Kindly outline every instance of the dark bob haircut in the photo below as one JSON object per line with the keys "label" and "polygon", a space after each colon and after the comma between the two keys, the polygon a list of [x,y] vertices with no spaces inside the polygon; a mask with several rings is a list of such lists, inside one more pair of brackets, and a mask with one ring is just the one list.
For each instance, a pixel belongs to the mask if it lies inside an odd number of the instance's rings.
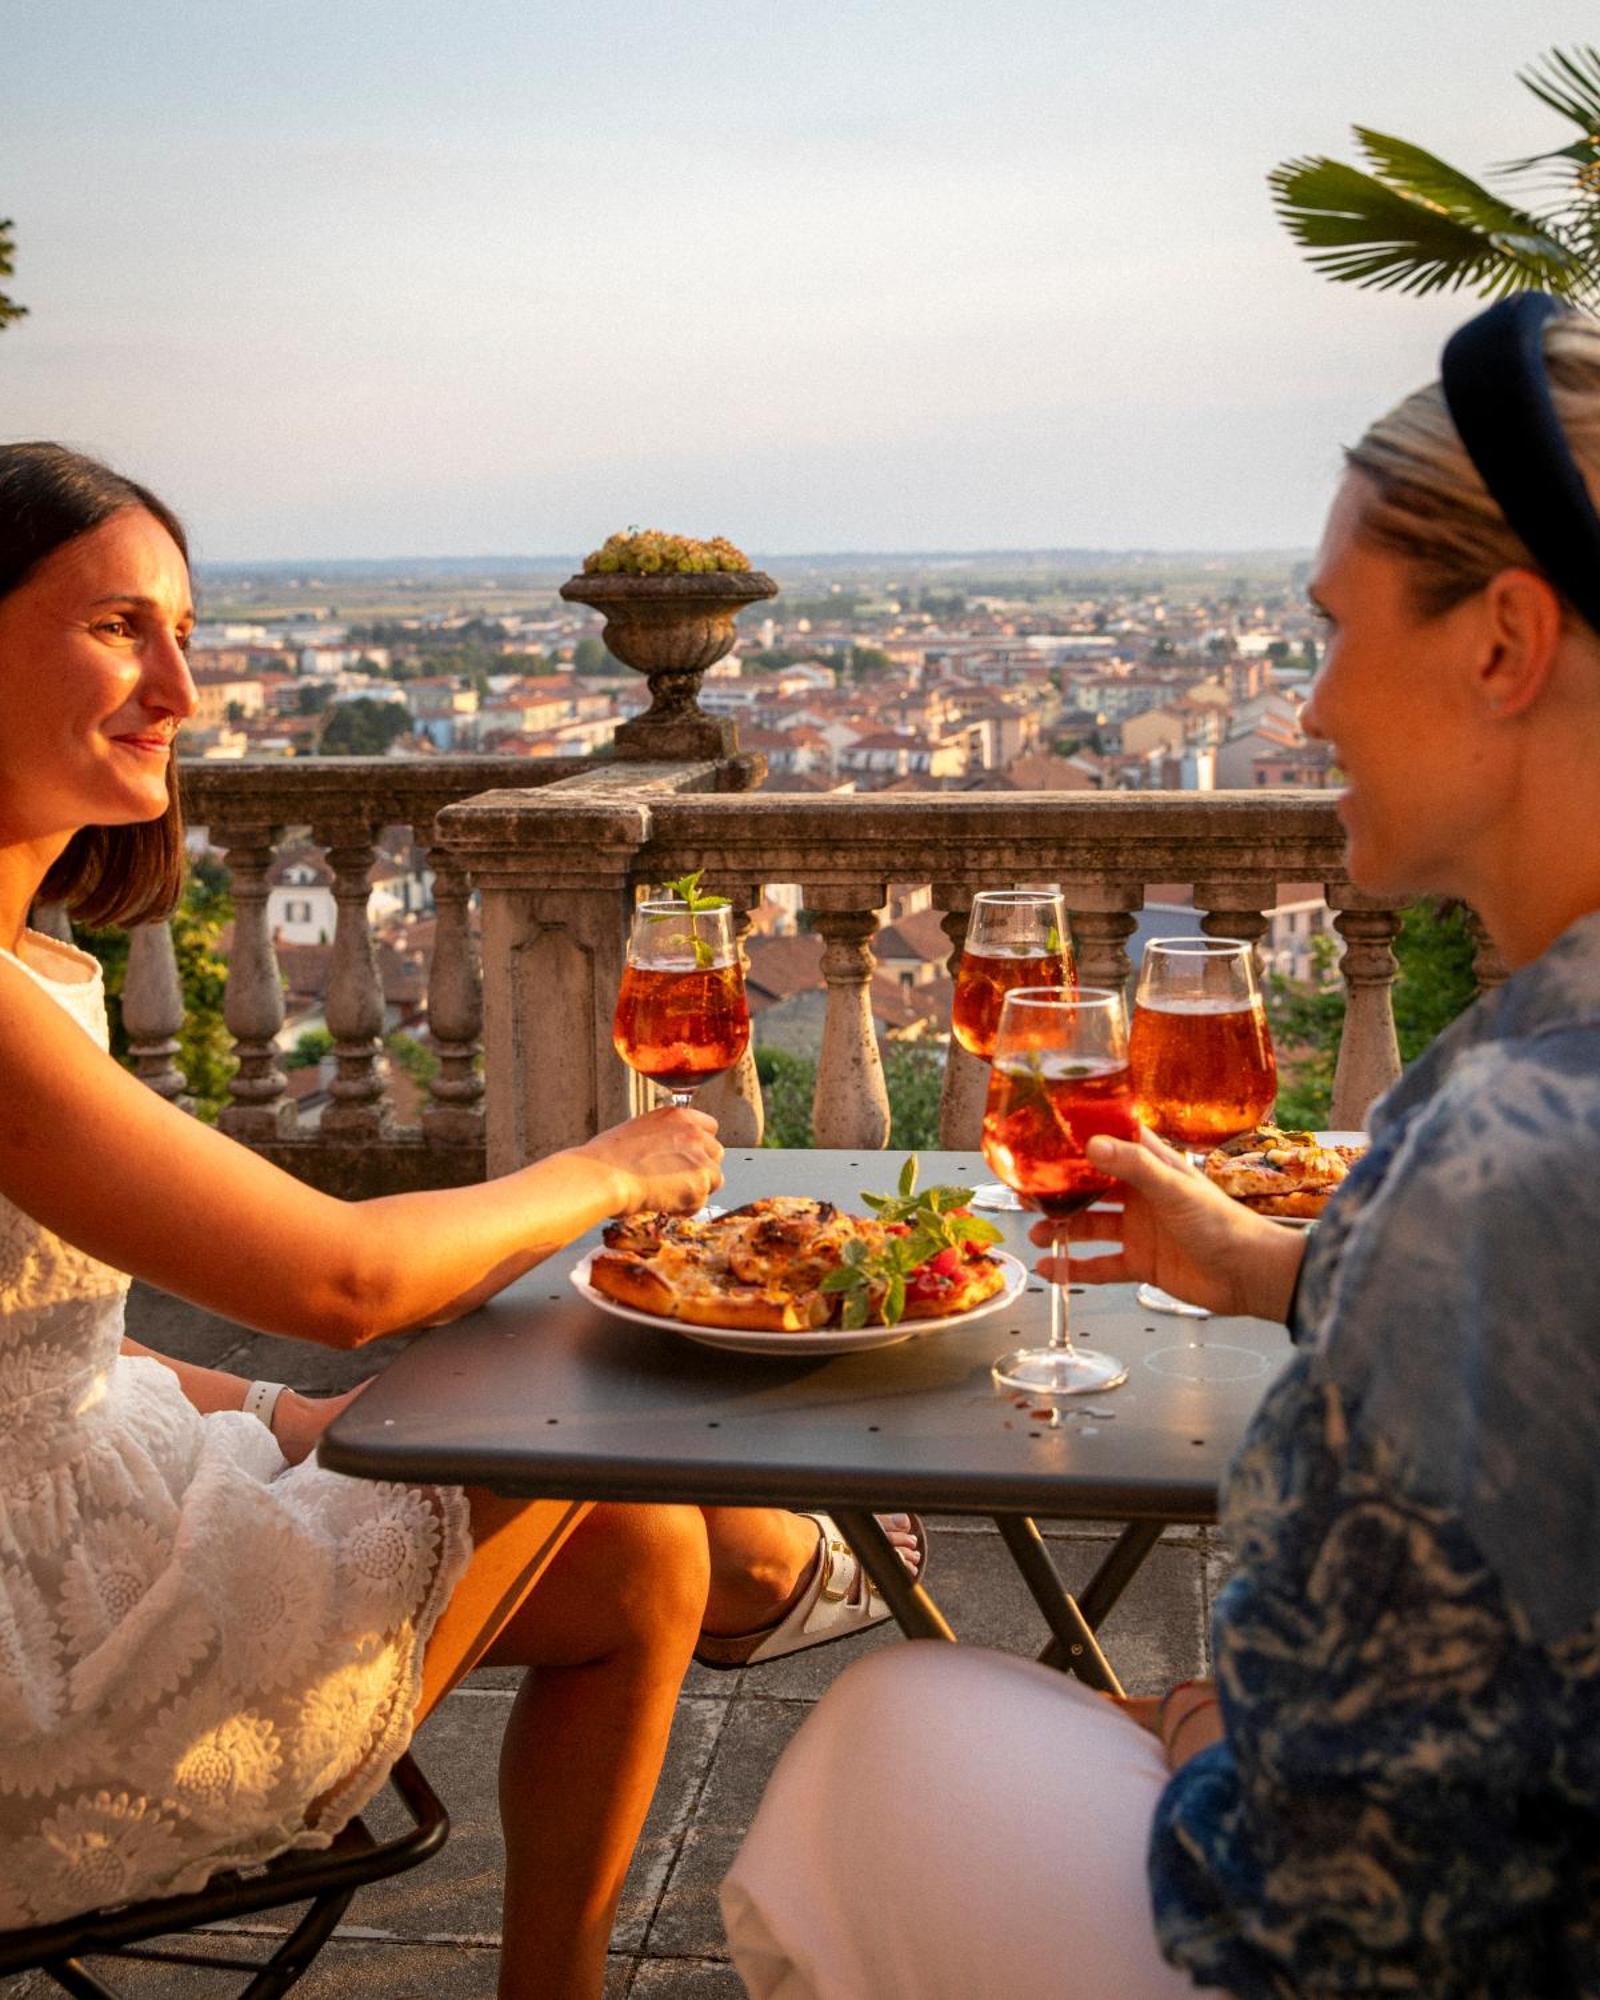
{"label": "dark bob haircut", "polygon": [[[187,539],[179,519],[148,490],[92,459],[50,442],[0,444],[0,601],[19,588],[52,553],[130,507],[147,511],[163,525],[188,561]],[[130,925],[165,920],[179,899],[186,865],[175,750],[168,764],[168,807],[160,819],[127,825],[82,827],[73,837],[40,886],[39,901],[64,903],[74,917],[88,926]]]}

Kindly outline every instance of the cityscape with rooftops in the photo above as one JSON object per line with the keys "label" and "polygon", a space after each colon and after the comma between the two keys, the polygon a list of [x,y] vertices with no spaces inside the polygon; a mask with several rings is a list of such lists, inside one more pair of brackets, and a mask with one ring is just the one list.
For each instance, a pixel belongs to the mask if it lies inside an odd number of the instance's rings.
{"label": "cityscape with rooftops", "polygon": [[[1318,660],[1317,622],[1305,596],[1308,553],[1172,554],[1049,551],[953,557],[757,559],[779,581],[779,595],[741,620],[737,646],[705,675],[699,707],[736,723],[740,750],[765,760],[765,793],[813,795],[1032,793],[1173,792],[1328,786],[1337,778],[1324,743],[1307,740],[1297,719]],[[418,761],[471,754],[528,760],[532,780],[547,759],[608,755],[616,728],[650,706],[643,680],[606,652],[596,612],[561,601],[555,586],[576,564],[556,561],[233,566],[201,572],[190,657],[200,703],[182,738],[185,757],[210,763],[355,754]],[[316,1120],[332,1069],[323,1006],[335,916],[331,872],[311,851],[284,850],[273,867],[269,915],[290,1002],[281,1038],[302,1118]],[[805,928],[798,884],[767,883],[747,945],[753,1029],[769,1070],[817,1056],[823,1022],[819,940]],[[936,1049],[950,1033],[949,947],[926,886],[895,885],[875,951],[872,1008],[887,1047]],[[426,1063],[423,965],[432,946],[430,878],[421,850],[401,835],[383,847],[370,900],[402,1091]],[[1301,983],[1322,974],[1313,947],[1330,923],[1319,885],[1285,884],[1264,947],[1270,970]],[[1177,884],[1146,898],[1142,929],[1197,927],[1192,895]]]}

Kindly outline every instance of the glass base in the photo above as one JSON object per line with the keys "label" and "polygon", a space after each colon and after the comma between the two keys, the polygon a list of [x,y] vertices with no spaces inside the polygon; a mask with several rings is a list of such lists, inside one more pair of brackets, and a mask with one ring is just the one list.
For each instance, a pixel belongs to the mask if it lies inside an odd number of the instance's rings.
{"label": "glass base", "polygon": [[1179,1299],[1153,1284],[1144,1283],[1139,1285],[1136,1296],[1140,1306],[1148,1311],[1198,1319],[1212,1318],[1210,1309]]}
{"label": "glass base", "polygon": [[1156,1350],[1145,1357],[1145,1365],[1158,1374],[1196,1383],[1217,1383],[1250,1379],[1266,1373],[1269,1366],[1268,1358],[1259,1352],[1226,1343],[1198,1341]]}
{"label": "glass base", "polygon": [[1005,1213],[1026,1213],[1026,1206],[1014,1191],[1001,1183],[985,1183],[975,1187],[967,1205],[975,1210]]}
{"label": "glass base", "polygon": [[997,1384],[1036,1395],[1063,1396],[1087,1394],[1114,1388],[1127,1380],[1128,1367],[1115,1357],[1093,1348],[1073,1347],[1012,1350],[998,1358],[992,1365],[992,1375]]}

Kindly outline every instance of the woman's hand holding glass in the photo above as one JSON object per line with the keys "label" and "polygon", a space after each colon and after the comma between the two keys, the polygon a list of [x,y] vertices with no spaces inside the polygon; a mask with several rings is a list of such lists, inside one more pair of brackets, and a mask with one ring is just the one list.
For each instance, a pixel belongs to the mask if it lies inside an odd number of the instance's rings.
{"label": "woman's hand holding glass", "polygon": [[[1103,1137],[1088,1142],[1088,1159],[1122,1184],[1096,1206],[1072,1218],[1073,1243],[1116,1244],[1119,1249],[1087,1256],[1050,1256],[1040,1260],[1039,1273],[1055,1283],[1103,1284],[1148,1281],[1218,1313],[1285,1320],[1306,1241],[1306,1236],[1251,1213],[1217,1189],[1181,1153],[1145,1128],[1136,1143]],[[1030,1230],[1031,1240],[1047,1250],[1056,1248],[1055,1225],[1045,1220]]]}
{"label": "woman's hand holding glass", "polygon": [[574,1150],[574,1154],[599,1161],[615,1175],[618,1193],[614,1213],[625,1214],[643,1210],[693,1214],[722,1183],[721,1163],[724,1150],[717,1138],[717,1121],[692,1107],[664,1106],[603,1132]]}

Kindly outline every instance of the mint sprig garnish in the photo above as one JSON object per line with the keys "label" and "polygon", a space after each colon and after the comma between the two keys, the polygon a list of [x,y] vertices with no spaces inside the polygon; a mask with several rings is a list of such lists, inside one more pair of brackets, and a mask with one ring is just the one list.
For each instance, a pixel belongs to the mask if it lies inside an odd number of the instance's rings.
{"label": "mint sprig garnish", "polygon": [[666,891],[682,900],[692,913],[729,907],[729,899],[723,896],[702,892],[699,887],[704,871],[700,869],[671,880],[665,884]]}
{"label": "mint sprig garnish", "polygon": [[[710,970],[715,962],[715,955],[710,943],[700,935],[695,919],[698,913],[729,908],[729,899],[723,896],[702,892],[699,887],[704,870],[700,869],[671,880],[665,884],[666,892],[682,901],[686,908],[690,921],[689,934],[697,969]],[[654,922],[676,921],[676,912],[664,911],[654,915]]]}
{"label": "mint sprig garnish", "polygon": [[953,1185],[932,1186],[917,1193],[918,1158],[911,1154],[902,1170],[897,1192],[891,1196],[863,1191],[862,1199],[882,1223],[903,1225],[906,1233],[890,1235],[881,1249],[872,1250],[858,1238],[846,1243],[842,1264],[822,1280],[823,1291],[844,1293],[842,1325],[853,1331],[867,1326],[875,1311],[880,1324],[895,1325],[904,1317],[908,1282],[916,1268],[947,1249],[963,1250],[970,1243],[986,1246],[1003,1240],[1003,1232],[990,1221],[964,1210],[972,1195],[969,1189]]}

